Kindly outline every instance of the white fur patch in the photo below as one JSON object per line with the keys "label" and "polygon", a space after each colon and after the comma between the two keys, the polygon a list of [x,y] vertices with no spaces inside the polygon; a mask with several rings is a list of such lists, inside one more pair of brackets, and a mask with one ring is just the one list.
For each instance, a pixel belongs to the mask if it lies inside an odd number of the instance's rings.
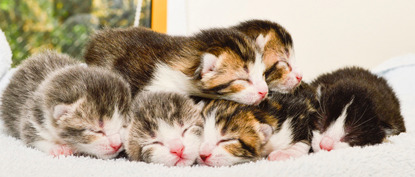
{"label": "white fur patch", "polygon": [[316,95],[318,100],[321,101],[322,91],[322,85],[318,85],[316,89]]}
{"label": "white fur patch", "polygon": [[282,125],[280,130],[272,135],[269,140],[267,144],[265,145],[264,150],[262,153],[263,156],[265,156],[273,151],[285,149],[289,147],[290,147],[291,144],[293,140],[293,138],[291,126],[291,122],[292,118],[287,118],[287,119]]}
{"label": "white fur patch", "polygon": [[[171,125],[160,119],[158,119],[158,129],[156,133],[156,141],[162,142],[164,145],[156,144],[151,144],[143,147],[143,151],[147,150],[148,148],[152,148],[152,151],[150,159],[151,162],[163,164],[167,166],[188,166],[193,164],[198,156],[199,156],[198,152],[200,145],[200,137],[193,133],[189,130],[182,136],[183,132],[185,128],[197,128],[196,126],[190,125],[184,125],[182,128],[178,125]],[[183,154],[181,159],[176,155],[170,152],[174,145],[175,144],[181,144],[184,146]],[[171,145],[170,143],[175,143]]]}
{"label": "white fur patch", "polygon": [[262,57],[260,53],[256,52],[256,55],[255,62],[249,66],[249,76],[252,81],[254,85],[261,86],[266,86],[266,84],[265,79],[263,75],[265,71],[266,67],[262,60]]}
{"label": "white fur patch", "polygon": [[262,50],[260,51],[264,51],[264,48],[266,44],[269,40],[270,38],[270,34],[267,34],[265,38],[263,35],[264,34],[260,34],[256,39],[256,45]]}
{"label": "white fur patch", "polygon": [[199,93],[199,91],[191,82],[191,78],[187,76],[183,73],[179,71],[173,69],[167,65],[165,64],[157,64],[154,74],[153,78],[151,80],[149,85],[144,88],[144,90],[153,91],[161,91],[174,92],[187,95],[190,93]]}
{"label": "white fur patch", "polygon": [[[250,63],[248,66],[249,72],[249,79],[252,83],[253,84],[243,83],[242,83],[246,81],[239,81],[246,87],[245,88],[245,89],[239,92],[229,95],[230,100],[232,100],[241,103],[250,105],[257,104],[261,102],[263,98],[259,93],[260,92],[268,92],[268,86],[263,75],[265,71],[265,65],[262,61],[261,55],[258,53],[256,53],[256,58],[254,63]],[[235,81],[235,83],[238,83],[238,81]]]}
{"label": "white fur patch", "polygon": [[321,150],[320,145],[320,143],[325,136],[329,137],[334,140],[334,144],[333,149],[338,149],[348,147],[350,147],[349,143],[341,142],[341,138],[345,136],[345,132],[344,128],[345,120],[347,116],[347,112],[348,108],[353,102],[353,98],[348,104],[346,104],[342,111],[341,115],[336,119],[336,121],[330,124],[326,131],[322,133],[318,131],[314,130],[313,133],[312,143],[312,147],[315,152],[317,152]]}
{"label": "white fur patch", "polygon": [[204,53],[202,57],[203,67],[202,65],[202,70],[201,74],[203,75],[211,71],[215,70],[215,67],[219,65],[221,60],[217,57],[214,55],[210,53]]}
{"label": "white fur patch", "polygon": [[337,118],[335,122],[330,125],[325,133],[323,133],[323,135],[328,136],[336,140],[340,140],[344,135],[345,134],[344,127],[345,120],[347,116],[347,111],[348,107],[352,104],[353,100],[351,100],[343,109],[341,115]]}

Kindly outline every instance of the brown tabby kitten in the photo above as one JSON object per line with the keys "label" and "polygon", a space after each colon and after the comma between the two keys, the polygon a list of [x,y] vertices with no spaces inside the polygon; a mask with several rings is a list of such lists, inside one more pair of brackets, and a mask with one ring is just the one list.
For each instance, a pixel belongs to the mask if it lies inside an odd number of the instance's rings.
{"label": "brown tabby kitten", "polygon": [[286,93],[291,91],[300,84],[302,77],[300,70],[296,67],[294,59],[293,41],[290,34],[282,26],[277,23],[265,20],[250,20],[241,23],[233,27],[231,27],[240,31],[256,42],[256,45],[263,50],[263,55],[262,57],[266,67],[265,75],[266,81],[271,91]]}
{"label": "brown tabby kitten", "polygon": [[231,165],[250,161],[254,161],[267,156],[269,160],[282,160],[293,157],[298,157],[308,153],[310,149],[310,136],[309,121],[311,116],[315,116],[316,111],[308,102],[303,100],[298,95],[273,93],[270,98],[260,104],[260,107],[244,105],[224,100],[212,100],[205,105],[202,114],[205,118],[204,132],[200,149],[198,163],[211,166],[218,166]]}
{"label": "brown tabby kitten", "polygon": [[128,85],[120,76],[98,68],[87,68],[68,56],[49,51],[28,58],[19,66],[3,94],[1,108],[1,116],[5,122],[6,132],[12,136],[21,139],[28,145],[55,156],[61,155],[82,154],[90,155],[105,159],[115,157],[123,148],[121,140],[120,131],[129,121],[128,115],[130,104],[130,91]]}
{"label": "brown tabby kitten", "polygon": [[249,38],[236,30],[226,29],[212,29],[202,31],[191,37],[173,37],[142,28],[130,28],[126,29],[110,29],[102,31],[92,37],[85,54],[85,58],[88,65],[101,66],[116,71],[125,77],[131,85],[133,96],[142,90],[179,92],[185,94],[210,98],[231,100],[245,104],[259,104],[266,96],[268,92],[268,86],[264,79],[265,65],[262,60],[260,51]]}
{"label": "brown tabby kitten", "polygon": [[320,76],[311,84],[317,88],[318,98],[321,106],[320,108],[321,116],[314,120],[314,126],[312,144],[313,150],[316,152],[323,150],[329,151],[352,146],[364,146],[382,143],[389,136],[399,134],[406,131],[403,118],[401,114],[399,101],[393,90],[388,84],[386,80],[373,74],[368,70],[358,67],[347,67]]}
{"label": "brown tabby kitten", "polygon": [[202,132],[203,120],[200,114],[200,109],[190,98],[176,93],[158,92],[141,92],[135,97],[133,108],[134,113],[132,122],[129,126],[126,144],[126,152],[131,160],[142,161],[150,163],[160,163],[169,166],[186,166],[194,164],[195,160],[199,156],[198,151],[200,143],[200,137]]}

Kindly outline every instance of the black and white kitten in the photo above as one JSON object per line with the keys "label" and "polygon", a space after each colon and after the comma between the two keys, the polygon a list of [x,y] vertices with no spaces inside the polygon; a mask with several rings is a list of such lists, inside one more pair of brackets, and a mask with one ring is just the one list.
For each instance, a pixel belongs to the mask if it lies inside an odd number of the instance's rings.
{"label": "black and white kitten", "polygon": [[312,144],[313,151],[327,150],[328,151],[353,146],[361,146],[378,144],[383,142],[388,136],[397,135],[405,131],[405,127],[403,118],[400,112],[400,104],[394,92],[384,79],[371,73],[363,68],[355,67],[349,67],[334,71],[334,72],[322,75],[312,82],[312,85],[317,88],[317,93],[320,106],[319,111],[321,115],[319,118],[314,120],[314,126]]}

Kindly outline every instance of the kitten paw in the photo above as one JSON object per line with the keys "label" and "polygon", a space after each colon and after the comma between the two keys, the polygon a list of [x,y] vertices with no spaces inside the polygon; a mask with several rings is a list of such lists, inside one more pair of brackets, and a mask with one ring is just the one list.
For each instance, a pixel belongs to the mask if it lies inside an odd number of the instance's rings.
{"label": "kitten paw", "polygon": [[55,157],[62,156],[60,155],[66,156],[73,155],[73,151],[72,150],[69,146],[65,145],[56,145],[55,147],[50,150],[50,155],[54,156]]}
{"label": "kitten paw", "polygon": [[275,151],[271,152],[268,156],[268,160],[273,161],[283,161],[288,159],[294,156],[289,153],[281,150],[278,151]]}
{"label": "kitten paw", "polygon": [[297,142],[299,143],[296,143],[292,146],[289,148],[281,150],[276,150],[272,152],[268,155],[268,160],[273,161],[283,161],[292,158],[296,158],[306,154],[308,154],[310,147],[309,145],[301,142]]}

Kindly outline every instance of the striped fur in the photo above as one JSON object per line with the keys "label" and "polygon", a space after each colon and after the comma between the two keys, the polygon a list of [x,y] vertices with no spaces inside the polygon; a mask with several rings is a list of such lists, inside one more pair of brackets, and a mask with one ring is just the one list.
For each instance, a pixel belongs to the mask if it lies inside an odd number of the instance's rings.
{"label": "striped fur", "polygon": [[120,73],[130,83],[133,96],[143,90],[177,92],[188,95],[231,100],[245,104],[258,104],[265,97],[258,92],[268,93],[268,88],[264,76],[265,66],[261,58],[261,53],[250,39],[236,30],[222,28],[216,29],[204,30],[190,37],[175,37],[158,33],[142,28],[130,28],[126,29],[108,29],[100,32],[93,36],[86,50],[85,57],[87,64],[104,67]]}
{"label": "striped fur", "polygon": [[123,149],[120,134],[123,125],[129,123],[130,93],[128,85],[120,76],[99,68],[87,68],[68,56],[49,51],[28,58],[21,64],[11,80],[2,97],[1,116],[5,122],[6,132],[15,137],[23,140],[27,145],[56,156],[60,155],[81,154],[90,155],[105,159],[114,157]]}
{"label": "striped fur", "polygon": [[286,29],[277,23],[265,20],[250,20],[241,23],[233,27],[231,27],[240,31],[256,42],[256,45],[263,51],[263,61],[266,67],[265,75],[266,81],[271,91],[286,93],[291,91],[298,86],[302,76],[301,71],[296,67],[295,61],[292,37],[291,36]]}
{"label": "striped fur", "polygon": [[[126,150],[127,154],[131,160],[148,162],[149,163],[159,163],[168,166],[188,166],[193,164],[198,156],[198,151],[200,142],[200,137],[202,133],[203,121],[201,116],[199,107],[193,103],[191,99],[179,94],[162,92],[142,92],[136,96],[133,107],[133,120],[128,129],[126,145]],[[182,146],[184,146],[180,154],[173,153],[176,148]]]}
{"label": "striped fur", "polygon": [[314,91],[307,84],[303,84],[292,94],[273,93],[263,102],[258,106],[254,106],[244,105],[229,101],[223,100],[208,100],[201,114],[205,117],[204,135],[199,153],[200,155],[198,162],[205,165],[214,166],[223,166],[236,164],[250,161],[254,161],[268,156],[269,160],[284,160],[285,158],[298,157],[308,153],[310,149],[311,132],[310,128],[310,122],[317,113],[315,106],[316,101]]}

